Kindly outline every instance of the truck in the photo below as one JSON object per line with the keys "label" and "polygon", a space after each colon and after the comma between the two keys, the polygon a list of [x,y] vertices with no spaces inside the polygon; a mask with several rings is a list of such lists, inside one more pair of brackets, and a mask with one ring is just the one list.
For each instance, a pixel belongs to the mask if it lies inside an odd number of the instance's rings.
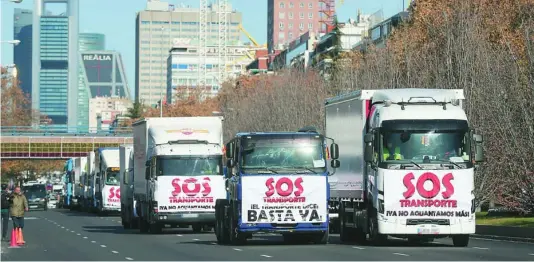
{"label": "truck", "polygon": [[329,173],[326,162],[331,159],[330,166],[335,169],[339,167],[338,146],[333,140],[328,151],[327,139],[312,127],[306,127],[296,132],[256,132],[238,133],[225,145],[226,167],[226,185],[227,193],[226,198],[217,199],[215,204],[216,218],[215,234],[219,244],[242,245],[256,233],[274,233],[283,235],[284,242],[291,243],[300,242],[304,243],[327,244],[329,239],[329,216],[328,211],[329,189],[328,177],[336,172]]}
{"label": "truck", "polygon": [[75,179],[73,182],[73,199],[75,203],[72,208],[80,209],[82,208],[84,196],[84,190],[85,192],[84,183],[85,176],[86,174],[85,169],[87,162],[87,157],[78,157],[74,158],[74,173]]}
{"label": "truck", "polygon": [[460,247],[468,246],[470,234],[475,234],[474,169],[476,164],[483,161],[482,138],[470,124],[463,108],[465,100],[463,89],[412,89],[361,90],[327,99],[325,103],[325,123],[326,135],[336,140],[340,145],[340,167],[331,179],[330,188],[330,212],[333,222],[340,227],[340,241],[369,242],[376,245],[384,244],[389,236],[406,239],[415,243],[432,241],[437,238],[452,237],[453,245]]}
{"label": "truck", "polygon": [[136,201],[134,200],[133,179],[133,145],[131,144],[119,146],[120,158],[120,186],[121,194],[120,192],[121,208],[121,219],[124,229],[137,228],[139,224],[137,215],[135,211],[135,207]]}
{"label": "truck", "polygon": [[119,147],[109,147],[107,148],[99,148],[95,150],[95,190],[97,213],[101,214],[112,213],[116,213],[120,212],[120,174]]}
{"label": "truck", "polygon": [[136,204],[135,208],[139,219],[139,229],[141,233],[151,232],[156,234],[161,232],[164,225],[187,227],[192,226],[193,232],[199,232],[215,225],[215,200],[225,197],[222,156],[223,152],[223,117],[216,117],[181,117],[147,118],[138,121],[133,124],[134,138],[134,200]]}
{"label": "truck", "polygon": [[74,207],[75,201],[73,195],[73,186],[75,182],[74,165],[74,160],[75,159],[71,158],[66,161],[64,168],[65,170],[64,182],[66,185],[66,194],[64,200],[64,204],[63,206],[67,208],[72,208],[73,205]]}
{"label": "truck", "polygon": [[86,173],[85,180],[85,190],[83,199],[83,210],[91,212],[97,210],[95,192],[96,179],[95,170],[95,151],[89,151],[87,157]]}

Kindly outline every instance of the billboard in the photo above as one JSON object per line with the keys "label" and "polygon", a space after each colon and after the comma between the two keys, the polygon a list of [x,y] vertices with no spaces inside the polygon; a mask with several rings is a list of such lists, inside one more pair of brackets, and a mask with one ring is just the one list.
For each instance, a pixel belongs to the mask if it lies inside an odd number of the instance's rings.
{"label": "billboard", "polygon": [[112,76],[113,68],[113,54],[100,54],[96,53],[92,54],[84,53],[86,54],[82,54],[82,59],[88,82],[91,83],[111,83],[113,80]]}

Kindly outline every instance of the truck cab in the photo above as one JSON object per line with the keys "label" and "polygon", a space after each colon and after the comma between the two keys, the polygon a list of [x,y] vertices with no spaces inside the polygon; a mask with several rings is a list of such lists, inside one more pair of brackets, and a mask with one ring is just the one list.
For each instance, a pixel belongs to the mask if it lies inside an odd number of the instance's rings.
{"label": "truck cab", "polygon": [[215,206],[217,223],[215,228],[217,240],[221,244],[243,244],[256,233],[275,233],[282,234],[286,242],[312,242],[325,245],[329,237],[329,228],[328,205],[329,193],[327,161],[331,152],[331,168],[339,168],[338,145],[333,142],[327,151],[326,138],[313,129],[303,129],[298,132],[280,132],[238,133],[225,147],[225,155],[227,160],[226,183],[227,199],[218,199]]}
{"label": "truck cab", "polygon": [[98,212],[103,213],[111,212],[115,213],[120,212],[120,174],[119,151],[119,147],[113,148],[100,148],[95,151],[96,186],[98,188],[96,192]]}

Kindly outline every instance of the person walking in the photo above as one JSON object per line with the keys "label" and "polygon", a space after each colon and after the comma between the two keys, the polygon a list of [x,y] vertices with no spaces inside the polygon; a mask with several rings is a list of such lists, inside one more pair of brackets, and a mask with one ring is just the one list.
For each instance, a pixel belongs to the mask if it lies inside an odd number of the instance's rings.
{"label": "person walking", "polygon": [[13,195],[11,203],[10,213],[13,223],[13,229],[15,231],[17,238],[17,244],[24,244],[23,236],[22,231],[24,227],[24,215],[28,210],[28,202],[24,194],[22,194],[20,187],[16,187],[14,191],[14,195]]}
{"label": "person walking", "polygon": [[11,203],[11,195],[7,184],[2,184],[1,201],[1,219],[2,241],[8,241],[7,239],[7,235],[9,220],[9,210]]}

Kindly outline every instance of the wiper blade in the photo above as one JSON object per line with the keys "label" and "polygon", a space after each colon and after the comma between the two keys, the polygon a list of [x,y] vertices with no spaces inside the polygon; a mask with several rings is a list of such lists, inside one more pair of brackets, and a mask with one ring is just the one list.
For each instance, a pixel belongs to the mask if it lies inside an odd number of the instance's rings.
{"label": "wiper blade", "polygon": [[[304,169],[311,172],[315,174],[317,174],[317,172],[310,168],[306,167],[292,167],[290,168],[300,169]],[[299,171],[296,172],[299,173]]]}
{"label": "wiper blade", "polygon": [[462,167],[456,163],[452,161],[448,161],[448,163],[453,165],[461,169]]}
{"label": "wiper blade", "polygon": [[263,169],[258,171],[259,174],[268,174],[273,173],[278,174],[278,172],[269,167],[259,167],[255,169]]}
{"label": "wiper blade", "polygon": [[[423,169],[421,166],[412,160],[410,160],[410,163],[419,168],[419,169]],[[401,168],[404,168],[409,166],[411,165],[405,164],[401,164]]]}

